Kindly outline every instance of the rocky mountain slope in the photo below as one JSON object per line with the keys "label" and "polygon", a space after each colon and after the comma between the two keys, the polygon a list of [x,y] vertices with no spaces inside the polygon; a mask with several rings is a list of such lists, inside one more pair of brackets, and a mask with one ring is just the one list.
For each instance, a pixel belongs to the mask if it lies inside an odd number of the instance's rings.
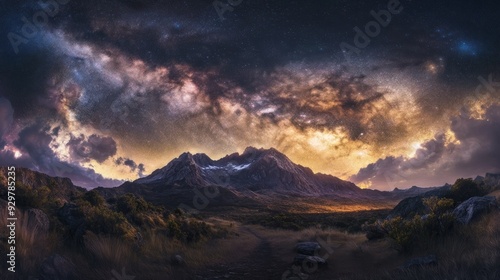
{"label": "rocky mountain slope", "polygon": [[330,175],[314,174],[311,169],[295,164],[283,154],[274,149],[257,149],[249,146],[242,154],[235,153],[214,161],[205,154],[196,154],[184,153],[164,167],[155,171],[151,175],[134,181],[135,184],[162,186],[182,185],[195,187],[218,186],[237,191],[289,193],[307,196],[311,195],[360,193],[360,189],[354,184]]}

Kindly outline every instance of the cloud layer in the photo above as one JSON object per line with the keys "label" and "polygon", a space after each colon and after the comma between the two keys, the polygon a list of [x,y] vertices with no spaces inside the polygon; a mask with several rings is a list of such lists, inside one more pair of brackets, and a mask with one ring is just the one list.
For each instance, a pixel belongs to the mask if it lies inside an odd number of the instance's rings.
{"label": "cloud layer", "polygon": [[[419,1],[418,5],[410,1],[403,1],[404,10],[352,60],[347,61],[339,46],[343,42],[353,42],[355,26],[362,27],[371,20],[370,11],[386,8],[375,3],[352,1],[287,2],[281,1],[245,2],[226,15],[223,23],[211,4],[204,1],[91,1],[61,4],[57,15],[19,46],[19,53],[15,53],[9,40],[0,41],[1,60],[0,69],[0,163],[30,167],[52,175],[69,176],[86,187],[109,186],[140,177],[162,166],[184,151],[201,152],[217,157],[252,146],[274,147],[290,156],[293,160],[316,171],[351,179],[361,185],[384,189],[407,186],[440,184],[462,176],[471,176],[495,170],[498,133],[495,127],[499,119],[495,112],[500,97],[495,85],[483,85],[490,73],[496,78],[500,59],[495,32],[490,27],[499,25],[497,14],[486,5],[470,3],[458,6],[451,2]],[[7,6],[0,13],[2,34],[14,33],[24,37],[22,17],[30,18],[43,8],[37,3]],[[475,93],[478,87],[489,94],[480,96]],[[464,26],[463,18],[473,18]]]}

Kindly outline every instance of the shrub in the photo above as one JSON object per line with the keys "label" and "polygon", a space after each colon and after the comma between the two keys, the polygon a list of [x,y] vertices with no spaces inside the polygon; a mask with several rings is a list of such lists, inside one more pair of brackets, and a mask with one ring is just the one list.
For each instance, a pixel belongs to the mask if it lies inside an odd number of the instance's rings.
{"label": "shrub", "polygon": [[181,228],[177,221],[173,219],[170,219],[167,223],[167,236],[181,240],[185,239],[184,238],[184,236],[181,230]]}
{"label": "shrub", "polygon": [[146,201],[141,197],[137,197],[135,194],[128,193],[116,199],[116,207],[117,211],[127,214],[130,213],[135,214],[147,211],[159,211],[164,209],[155,206],[154,205]]}
{"label": "shrub", "polygon": [[87,229],[96,234],[100,234],[130,238],[134,236],[135,230],[128,222],[125,216],[121,213],[113,211],[106,205],[101,195],[95,192],[90,194],[93,191],[85,193],[83,197],[76,201],[78,207],[82,217],[84,218]]}
{"label": "shrub", "polygon": [[451,198],[455,200],[455,202],[459,203],[464,201],[472,197],[477,196],[482,196],[486,194],[484,190],[480,188],[480,186],[470,178],[466,179],[460,178],[452,185],[451,190]]}
{"label": "shrub", "polygon": [[400,217],[395,217],[391,219],[386,220],[382,222],[382,227],[391,239],[392,238],[400,247],[400,251],[409,251],[416,245],[415,242],[419,232],[421,232],[422,226],[422,221],[420,215],[416,215],[411,219],[407,220]]}
{"label": "shrub", "polygon": [[185,220],[182,222],[181,229],[186,242],[197,242],[201,240],[202,238],[210,236],[212,232],[210,226],[204,222],[192,220]]}
{"label": "shrub", "polygon": [[125,214],[127,214],[131,212],[135,212],[137,209],[137,203],[134,195],[132,194],[125,194],[117,199],[116,204],[116,209],[121,212]]}
{"label": "shrub", "polygon": [[114,212],[109,209],[105,207],[90,207],[86,212],[84,216],[87,223],[87,228],[93,232],[97,234],[101,234],[117,236],[127,236],[131,237],[134,235],[132,233],[133,229],[127,222],[126,218],[122,214]]}
{"label": "shrub", "polygon": [[404,219],[399,216],[386,220],[380,224],[374,224],[370,226],[365,226],[366,232],[384,232],[400,246],[401,251],[410,251],[421,243],[446,234],[452,229],[454,222],[454,217],[450,211],[453,209],[454,201],[448,198],[439,198],[435,197],[424,198],[423,203],[427,209],[427,214],[423,216],[416,215],[411,219]]}
{"label": "shrub", "polygon": [[105,204],[105,200],[100,193],[99,194],[96,190],[92,190],[87,192],[83,195],[84,200],[88,201],[91,205],[96,206],[101,206]]}
{"label": "shrub", "polygon": [[145,201],[142,197],[138,197],[132,194],[128,193],[120,197],[116,200],[115,207],[116,211],[123,213],[130,222],[138,226],[144,227],[147,225],[152,226],[156,226],[160,224],[165,224],[161,214],[164,210],[149,203]]}
{"label": "shrub", "polygon": [[428,209],[429,214],[440,215],[452,209],[453,209],[454,204],[454,200],[453,199],[445,198],[439,198],[435,196],[431,196],[433,197],[423,198],[423,202],[424,206]]}
{"label": "shrub", "polygon": [[43,209],[48,207],[50,196],[51,190],[47,186],[37,187],[39,188],[34,188],[28,185],[25,185],[21,183],[17,183],[16,188],[16,203],[18,207],[25,208],[36,208]]}

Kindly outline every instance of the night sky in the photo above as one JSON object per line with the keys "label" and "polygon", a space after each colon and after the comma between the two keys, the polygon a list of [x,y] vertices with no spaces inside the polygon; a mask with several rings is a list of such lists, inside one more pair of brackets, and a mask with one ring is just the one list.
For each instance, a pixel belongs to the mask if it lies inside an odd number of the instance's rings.
{"label": "night sky", "polygon": [[124,180],[133,180],[150,173],[185,151],[206,153],[215,159],[251,146],[278,149],[295,162],[317,171],[350,180],[363,187],[391,190],[395,187],[430,186],[453,183],[456,178],[483,175],[487,172],[500,172],[500,21],[498,1],[410,1],[406,0],[348,1],[253,1],[247,0],[197,1],[88,1],[66,0],[23,1],[19,4],[2,0],[0,6],[0,156],[0,164],[26,167],[52,175],[70,177],[75,183],[86,187],[117,186]]}

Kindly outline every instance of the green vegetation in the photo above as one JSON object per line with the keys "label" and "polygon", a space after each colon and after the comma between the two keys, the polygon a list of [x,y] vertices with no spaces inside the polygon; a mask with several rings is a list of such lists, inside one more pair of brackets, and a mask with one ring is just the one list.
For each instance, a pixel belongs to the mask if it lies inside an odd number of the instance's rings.
{"label": "green vegetation", "polygon": [[394,240],[397,245],[399,250],[403,252],[410,252],[433,240],[440,240],[445,236],[453,232],[455,220],[451,212],[458,205],[469,198],[477,196],[482,196],[486,194],[486,190],[471,179],[466,179],[460,178],[451,187],[449,191],[441,197],[434,196],[421,199],[421,203],[425,206],[425,212],[415,213],[405,219],[399,216],[393,217],[386,220],[364,225],[363,230],[367,233],[367,237],[379,238],[385,236],[387,236]]}
{"label": "green vegetation", "polygon": [[[244,256],[254,256],[254,250],[260,250],[264,241],[272,248],[268,259],[286,260],[275,269],[286,269],[288,260],[292,260],[295,254],[291,249],[299,241],[323,240],[329,243],[334,252],[330,259],[334,269],[320,270],[309,279],[357,279],[352,273],[364,268],[374,267],[383,270],[380,274],[363,272],[359,279],[489,279],[481,276],[487,275],[498,278],[498,255],[500,251],[499,212],[491,213],[472,227],[456,226],[451,211],[462,201],[472,196],[484,194],[484,188],[467,179],[459,179],[445,196],[424,198],[420,201],[426,210],[406,220],[400,217],[384,220],[390,210],[380,210],[327,213],[295,213],[266,209],[224,208],[214,219],[213,212],[203,211],[196,215],[186,213],[180,209],[170,211],[147,202],[141,196],[126,194],[111,198],[100,190],[71,192],[57,187],[57,181],[46,181],[40,184],[18,183],[17,194],[20,220],[26,220],[24,210],[31,208],[41,208],[50,218],[51,228],[49,234],[38,234],[32,224],[21,223],[18,228],[19,277],[23,279],[38,273],[44,259],[56,253],[63,256],[75,264],[80,279],[110,279],[110,269],[126,267],[128,274],[154,279],[181,279],[178,275],[191,275],[219,263],[227,263],[237,260],[246,261]],[[440,265],[430,268],[426,267],[410,271],[393,269],[401,264],[394,262],[430,253],[436,254]],[[63,242],[63,237],[77,234],[71,219],[79,225],[83,224],[82,243],[69,238],[69,242]],[[378,231],[385,238],[379,242],[367,242],[361,230]],[[0,224],[0,250],[7,251],[5,237],[8,233],[5,224]],[[171,259],[177,255],[181,255],[186,262],[183,266],[176,265]],[[0,212],[1,221],[6,221],[6,213]],[[61,214],[63,207],[72,209]],[[68,220],[62,219],[61,215],[70,216]]]}
{"label": "green vegetation", "polygon": [[291,213],[271,212],[267,213],[263,212],[231,217],[233,219],[244,223],[260,225],[274,229],[300,230],[308,228],[335,229],[352,233],[362,232],[362,226],[366,223],[372,223],[387,216],[390,211],[386,209],[384,210],[361,211],[351,212],[321,213]]}
{"label": "green vegetation", "polygon": [[451,212],[455,203],[452,199],[446,198],[431,197],[422,199],[426,209],[426,214],[422,216],[416,215],[409,219],[404,219],[399,216],[394,217],[372,225],[367,225],[364,229],[369,230],[379,229],[389,237],[394,240],[397,245],[399,250],[403,252],[408,252],[413,250],[421,244],[433,239],[438,239],[446,235],[452,230],[454,222],[454,218]]}
{"label": "green vegetation", "polygon": [[472,197],[477,196],[483,196],[487,193],[485,189],[481,187],[475,182],[470,178],[466,179],[460,178],[452,185],[450,192],[450,196],[456,203],[460,203]]}
{"label": "green vegetation", "polygon": [[175,214],[171,214],[161,207],[154,206],[143,199],[132,194],[125,194],[112,201],[112,203],[107,203],[100,193],[93,190],[86,193],[74,201],[78,209],[76,216],[83,218],[86,229],[97,235],[101,235],[122,238],[126,240],[135,240],[140,236],[140,232],[149,231],[153,231],[164,232],[166,236],[187,243],[199,242],[200,240],[223,235],[222,231],[218,229],[214,229],[206,223],[196,218],[190,216],[180,211],[174,211]]}

